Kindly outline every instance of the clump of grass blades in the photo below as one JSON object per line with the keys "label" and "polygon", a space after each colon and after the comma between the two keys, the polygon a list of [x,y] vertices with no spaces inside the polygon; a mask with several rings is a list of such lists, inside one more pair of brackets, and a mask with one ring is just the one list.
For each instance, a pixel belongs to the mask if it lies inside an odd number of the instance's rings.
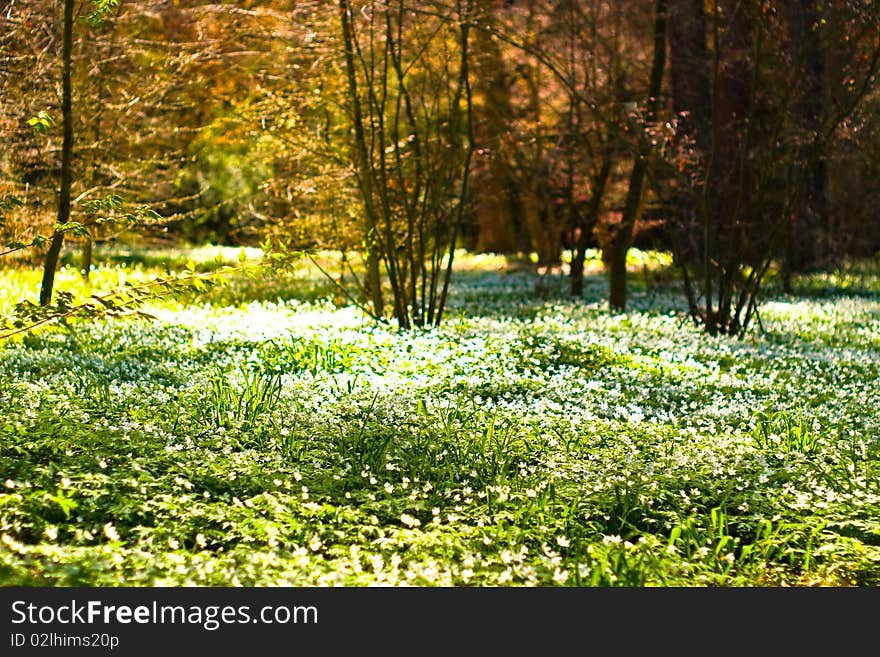
{"label": "clump of grass blades", "polygon": [[773,413],[760,412],[755,415],[752,427],[751,435],[759,449],[773,455],[781,453],[786,454],[814,455],[820,447],[819,435],[813,431],[812,422],[803,408],[798,408],[796,412],[780,411]]}
{"label": "clump of grass blades", "polygon": [[297,337],[284,341],[269,341],[261,356],[266,369],[275,372],[287,372],[292,373],[306,371],[315,374],[322,372],[336,373],[348,371],[354,362],[356,350],[338,339],[320,339],[316,337]]}
{"label": "clump of grass blades", "polygon": [[196,408],[196,417],[210,429],[234,430],[240,435],[244,444],[260,443],[260,437],[265,433],[259,430],[259,424],[262,418],[272,413],[280,399],[282,386],[281,375],[243,366],[240,366],[236,377],[219,370],[210,377],[206,394]]}
{"label": "clump of grass blades", "polygon": [[416,406],[415,428],[402,448],[405,464],[413,473],[442,484],[452,484],[468,477],[484,485],[493,484],[506,479],[518,471],[518,464],[529,458],[529,447],[513,422],[497,413],[460,405],[431,407],[426,399],[419,399]]}

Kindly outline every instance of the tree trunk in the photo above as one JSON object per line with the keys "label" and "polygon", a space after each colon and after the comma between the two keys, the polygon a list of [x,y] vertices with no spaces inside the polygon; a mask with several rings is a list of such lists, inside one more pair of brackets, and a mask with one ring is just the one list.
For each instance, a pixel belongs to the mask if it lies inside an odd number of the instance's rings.
{"label": "tree trunk", "polygon": [[[62,161],[57,223],[61,227],[69,222],[71,211],[72,156],[73,136],[71,73],[72,63],[72,36],[74,5],[73,0],[65,0],[64,7],[63,32],[62,107],[63,136],[62,151]],[[56,230],[47,253],[44,267],[39,301],[41,306],[49,305],[52,298],[54,280],[64,236],[62,231]]]}
{"label": "tree trunk", "polygon": [[706,153],[709,147],[710,103],[710,91],[708,66],[707,27],[704,0],[669,0],[669,20],[668,33],[670,50],[671,82],[674,111],[679,121],[679,132],[693,139],[694,145],[700,153]]}
{"label": "tree trunk", "polygon": [[800,192],[800,196],[792,221],[788,224],[789,231],[784,262],[784,279],[788,287],[791,274],[803,272],[820,261],[822,247],[826,241],[824,231],[828,224],[827,207],[827,181],[826,160],[823,153],[818,157],[808,155],[810,135],[821,129],[824,105],[824,69],[820,20],[816,0],[786,0],[786,10],[789,26],[789,48],[793,67],[801,72],[799,87],[802,91],[795,106],[796,130],[799,138],[801,153],[798,164],[808,168]]}
{"label": "tree trunk", "polygon": [[513,114],[510,92],[511,79],[499,45],[487,30],[476,29],[474,61],[476,70],[474,90],[482,99],[482,109],[474,127],[474,132],[482,153],[478,159],[475,171],[475,211],[477,226],[476,252],[515,253],[523,240],[514,209],[515,174],[511,166],[509,136],[512,130]]}
{"label": "tree trunk", "polygon": [[373,186],[373,176],[359,95],[354,58],[354,37],[348,0],[340,0],[339,11],[343,38],[345,60],[349,95],[352,106],[351,110],[355,141],[353,147],[356,165],[358,169],[358,179],[364,201],[365,218],[366,280],[366,295],[372,305],[373,314],[380,318],[385,314],[381,287],[379,241],[378,237],[379,221],[375,206],[375,200]]}
{"label": "tree trunk", "polygon": [[725,28],[722,37],[724,48],[717,69],[714,128],[716,135],[712,157],[713,164],[710,191],[713,200],[711,214],[706,218],[711,224],[714,238],[707,246],[709,256],[718,270],[716,311],[712,311],[711,295],[707,295],[707,317],[716,323],[718,331],[732,334],[739,331],[738,321],[731,314],[742,266],[764,251],[766,241],[770,239],[768,231],[758,226],[752,188],[755,173],[749,151],[752,145],[752,132],[755,127],[753,101],[753,70],[761,63],[752,61],[754,29],[749,5],[738,0],[720,0],[720,19]]}
{"label": "tree trunk", "polygon": [[676,202],[680,227],[677,251],[681,260],[690,261],[698,259],[702,251],[703,233],[698,191],[705,182],[705,168],[710,148],[710,126],[711,120],[707,36],[707,24],[704,0],[669,0],[669,18],[668,35],[670,54],[671,87],[674,111],[677,121],[677,135],[679,144],[685,149],[680,161],[680,169],[692,176],[689,188],[680,189]]}
{"label": "tree trunk", "polygon": [[583,276],[586,252],[593,228],[597,224],[608,181],[612,168],[612,160],[611,155],[607,150],[604,154],[601,167],[593,179],[589,206],[585,219],[579,227],[580,231],[576,238],[576,243],[573,252],[570,273],[570,296],[578,298],[583,294]]}
{"label": "tree trunk", "polygon": [[[631,173],[628,190],[621,221],[610,242],[610,259],[609,266],[610,286],[609,305],[612,311],[621,311],[625,309],[627,298],[627,272],[626,265],[627,253],[633,242],[635,224],[640,217],[643,206],[644,182],[651,145],[650,139],[643,133],[640,137],[635,161]],[[667,8],[667,0],[655,0],[654,49],[645,120],[648,127],[656,121],[666,58]]]}
{"label": "tree trunk", "polygon": [[85,238],[82,246],[80,267],[82,276],[87,282],[90,277],[90,272],[93,261],[93,238],[90,232]]}

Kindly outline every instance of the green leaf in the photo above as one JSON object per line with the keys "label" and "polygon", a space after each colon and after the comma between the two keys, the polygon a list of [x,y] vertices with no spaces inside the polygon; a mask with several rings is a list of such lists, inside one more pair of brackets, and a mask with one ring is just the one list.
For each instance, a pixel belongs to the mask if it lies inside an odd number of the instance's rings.
{"label": "green leaf", "polygon": [[74,500],[66,496],[65,491],[59,488],[54,496],[47,493],[46,497],[57,504],[61,509],[67,519],[69,519],[72,511],[78,507],[78,503]]}
{"label": "green leaf", "polygon": [[83,18],[90,27],[99,27],[103,25],[105,17],[111,13],[115,9],[119,6],[119,0],[92,0],[92,9],[89,13],[85,14]]}
{"label": "green leaf", "polygon": [[41,110],[36,116],[30,118],[27,122],[36,134],[46,134],[55,122],[49,114],[45,110]]}

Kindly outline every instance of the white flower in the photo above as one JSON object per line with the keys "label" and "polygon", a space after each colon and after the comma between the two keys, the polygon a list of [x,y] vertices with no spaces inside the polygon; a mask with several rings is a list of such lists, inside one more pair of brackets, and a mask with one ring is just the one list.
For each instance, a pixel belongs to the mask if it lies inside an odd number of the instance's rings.
{"label": "white flower", "polygon": [[403,513],[400,518],[401,523],[411,528],[419,526],[421,524],[419,520],[408,514]]}
{"label": "white flower", "polygon": [[109,540],[113,541],[117,541],[120,539],[120,535],[112,523],[108,522],[103,527],[103,533]]}

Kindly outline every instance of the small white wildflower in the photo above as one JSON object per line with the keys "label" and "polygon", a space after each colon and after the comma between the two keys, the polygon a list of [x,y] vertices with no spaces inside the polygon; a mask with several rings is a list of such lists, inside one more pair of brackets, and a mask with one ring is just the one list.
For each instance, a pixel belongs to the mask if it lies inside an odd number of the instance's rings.
{"label": "small white wildflower", "polygon": [[103,527],[103,533],[109,540],[113,541],[117,541],[120,539],[120,535],[112,523],[108,522]]}
{"label": "small white wildflower", "polygon": [[554,582],[560,585],[566,584],[569,576],[569,571],[557,567],[554,572],[552,577]]}
{"label": "small white wildflower", "polygon": [[419,520],[408,514],[405,513],[401,515],[400,520],[403,524],[410,528],[419,526],[421,524]]}

